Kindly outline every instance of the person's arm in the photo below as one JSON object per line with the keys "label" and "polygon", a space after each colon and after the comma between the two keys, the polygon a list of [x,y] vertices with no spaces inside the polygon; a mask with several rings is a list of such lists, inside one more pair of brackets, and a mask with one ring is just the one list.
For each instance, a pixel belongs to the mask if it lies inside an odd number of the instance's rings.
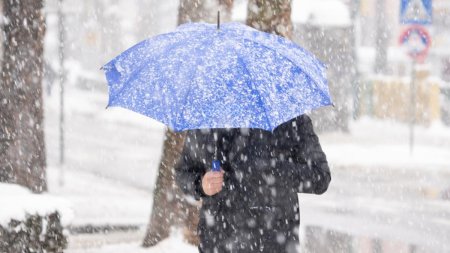
{"label": "person's arm", "polygon": [[292,160],[284,162],[283,167],[283,174],[288,174],[286,179],[297,192],[304,193],[322,194],[326,191],[331,180],[330,172],[327,160],[319,142],[319,140],[313,129],[313,126],[310,118],[306,115],[301,115],[296,121],[297,126],[293,128],[293,143],[291,148],[292,152]]}
{"label": "person's arm", "polygon": [[193,145],[195,134],[190,130],[186,137],[183,150],[178,161],[175,166],[175,177],[177,184],[180,188],[185,194],[193,196],[197,201],[201,198],[206,196],[202,189],[201,183],[202,177],[205,173],[205,169],[204,166],[192,157],[192,153],[195,152],[193,149],[195,145]]}

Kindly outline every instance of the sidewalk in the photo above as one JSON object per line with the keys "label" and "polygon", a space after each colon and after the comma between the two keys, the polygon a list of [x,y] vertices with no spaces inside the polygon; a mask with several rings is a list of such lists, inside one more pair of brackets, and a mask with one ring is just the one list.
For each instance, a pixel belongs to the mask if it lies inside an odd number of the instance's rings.
{"label": "sidewalk", "polygon": [[106,234],[84,235],[79,235],[71,237],[69,243],[69,247],[64,253],[179,253],[197,253],[198,251],[196,247],[187,244],[183,242],[180,234],[174,234],[174,235],[155,246],[150,248],[145,248],[141,247],[143,232],[134,232],[132,233],[116,233]]}
{"label": "sidewalk", "polygon": [[[301,218],[301,235],[304,236],[308,227],[319,227],[326,230],[347,235],[351,241],[355,241],[362,238],[375,239],[388,243],[397,243],[413,246],[418,249],[423,249],[414,252],[450,252],[450,201],[441,199],[437,191],[431,192],[433,184],[439,185],[439,181],[443,185],[450,183],[450,173],[430,173],[418,170],[403,171],[390,169],[369,169],[358,167],[333,167],[333,178],[328,191],[322,195],[300,194]],[[402,251],[381,251],[384,252],[404,252]],[[305,237],[303,241],[309,240]]]}
{"label": "sidewalk", "polygon": [[[409,138],[408,125],[385,121],[363,119],[350,123],[350,133],[325,133],[320,135],[320,140],[331,167],[332,181],[328,190],[323,196],[300,194],[302,229],[301,235],[305,236],[305,231],[310,227],[319,227],[332,233],[345,235],[352,244],[358,241],[368,239],[376,239],[387,245],[397,244],[409,249],[413,249],[417,252],[450,252],[450,201],[443,196],[450,187],[450,128],[437,124],[427,128],[419,126],[415,127],[415,145],[412,155],[409,151]],[[382,252],[410,252],[399,250],[400,246],[394,250],[387,246]]]}
{"label": "sidewalk", "polygon": [[74,213],[74,218],[71,225],[75,227],[88,225],[99,226],[109,225],[124,226],[146,226],[149,218],[153,199],[151,192],[133,187],[122,183],[118,180],[109,179],[93,174],[81,171],[65,170],[64,175],[65,181],[63,186],[59,185],[59,171],[55,168],[48,168],[48,174],[49,192],[53,195],[61,197],[71,202]]}
{"label": "sidewalk", "polygon": [[372,168],[379,168],[407,170],[416,169],[430,171],[450,171],[450,161],[449,157],[450,143],[450,127],[447,127],[438,122],[429,127],[419,126],[414,126],[414,141],[413,152],[410,154],[409,140],[410,136],[409,125],[401,123],[385,120],[378,120],[367,118],[363,118],[356,121],[350,121],[350,131],[348,134],[337,132],[320,134],[319,138],[329,161],[332,165],[341,166]]}

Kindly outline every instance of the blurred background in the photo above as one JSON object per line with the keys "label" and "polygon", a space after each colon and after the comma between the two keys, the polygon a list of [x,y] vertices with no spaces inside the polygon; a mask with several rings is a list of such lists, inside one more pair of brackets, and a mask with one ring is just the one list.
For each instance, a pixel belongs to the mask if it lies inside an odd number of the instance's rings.
{"label": "blurred background", "polygon": [[[370,253],[405,252],[450,252],[450,0],[276,0],[272,3],[291,7],[287,17],[292,26],[288,37],[312,52],[328,66],[329,83],[335,107],[321,109],[312,113],[314,124],[331,167],[333,179],[327,193],[319,196],[300,194],[301,218],[300,235],[302,252],[366,252]],[[166,135],[162,124],[132,112],[116,108],[106,109],[108,92],[105,78],[100,68],[119,53],[146,38],[171,31],[183,20],[180,13],[186,11],[184,20],[215,22],[216,10],[222,10],[225,21],[247,22],[254,0],[215,1],[157,0],[47,0],[35,8],[41,10],[44,27],[41,76],[43,127],[42,150],[46,153],[40,156],[44,161],[39,177],[41,186],[36,189],[12,176],[0,176],[0,181],[13,182],[26,186],[34,192],[41,192],[50,200],[35,200],[59,211],[63,219],[66,252],[196,252],[195,240],[186,239],[186,228],[175,225],[168,227],[170,234],[154,243],[146,243],[151,229],[149,222],[152,213],[163,146]],[[0,205],[0,236],[17,212],[27,212],[20,202],[29,199],[16,197],[24,191],[1,186],[0,201],[21,207],[2,213],[4,206]],[[9,37],[8,0],[2,0],[1,38],[3,42],[1,51],[3,82],[9,65],[5,63],[12,53],[5,49],[13,44]],[[15,106],[14,102],[3,97],[1,111]],[[197,8],[196,17],[189,17],[188,3]],[[0,168],[5,175],[5,156],[0,156]],[[22,121],[20,108],[14,112],[18,122]],[[7,83],[2,83],[1,92],[7,94]],[[427,37],[415,31],[426,31]]]}

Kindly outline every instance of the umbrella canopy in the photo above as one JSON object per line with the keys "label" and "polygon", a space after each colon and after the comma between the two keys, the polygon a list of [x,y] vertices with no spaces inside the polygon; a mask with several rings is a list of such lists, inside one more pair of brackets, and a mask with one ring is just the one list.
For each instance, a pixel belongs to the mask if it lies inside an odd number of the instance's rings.
{"label": "umbrella canopy", "polygon": [[103,66],[109,86],[109,99],[108,106],[119,106],[142,114],[162,122],[175,131],[208,128],[259,128],[272,131],[280,124],[315,108],[332,104],[326,80],[324,65],[311,54],[291,41],[279,36],[262,32],[239,23],[225,23],[218,29],[216,25],[201,23],[190,23],[180,26],[173,32],[156,36],[141,42],[127,50]]}

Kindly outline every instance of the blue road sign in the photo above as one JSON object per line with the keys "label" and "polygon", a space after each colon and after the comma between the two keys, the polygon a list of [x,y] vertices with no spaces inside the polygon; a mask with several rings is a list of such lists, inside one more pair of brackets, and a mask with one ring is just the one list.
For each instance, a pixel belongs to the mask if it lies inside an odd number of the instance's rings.
{"label": "blue road sign", "polygon": [[432,23],[432,0],[401,0],[400,15],[400,22],[403,24],[413,24],[428,25]]}

